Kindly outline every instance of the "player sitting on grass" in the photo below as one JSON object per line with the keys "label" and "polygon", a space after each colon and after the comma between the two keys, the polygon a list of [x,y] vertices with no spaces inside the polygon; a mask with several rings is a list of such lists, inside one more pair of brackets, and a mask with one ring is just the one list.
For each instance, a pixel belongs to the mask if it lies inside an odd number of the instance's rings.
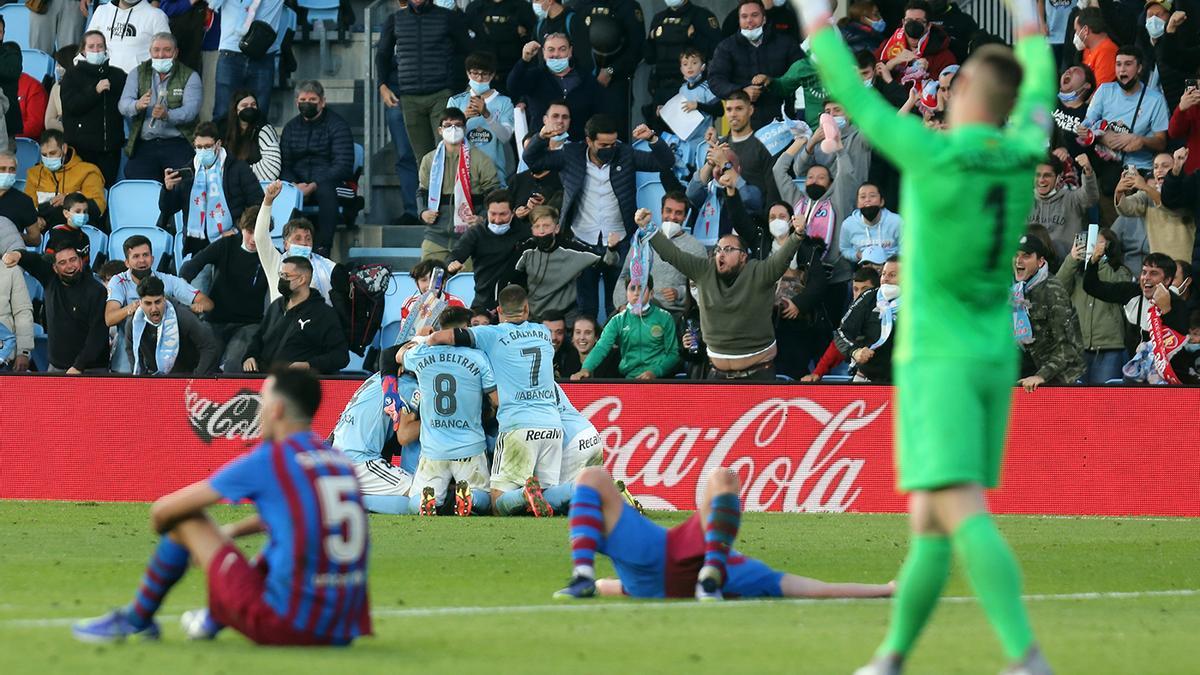
{"label": "player sitting on grass", "polygon": [[[132,604],[101,617],[77,623],[72,630],[77,639],[89,642],[117,642],[132,636],[156,640],[161,634],[154,617],[169,590],[182,578],[191,559],[208,574],[208,609],[185,613],[183,619],[189,637],[211,637],[228,625],[260,645],[345,645],[372,632],[367,589],[368,523],[352,461],[314,435],[311,425],[321,399],[320,382],[305,370],[277,370],[263,383],[260,408],[263,443],[249,453],[234,460],[210,477],[159,499],[151,508],[151,525],[161,536]],[[204,510],[224,499],[234,502],[251,500],[259,513],[219,528]],[[233,538],[263,532],[269,537],[256,565],[248,563]]]}
{"label": "player sitting on grass", "polygon": [[[489,470],[483,424],[483,397],[488,395],[495,406],[497,399],[492,369],[486,357],[477,350],[449,345],[420,345],[408,342],[393,359],[403,364],[402,369],[417,376],[420,393],[419,411],[422,454],[412,486],[409,510],[412,514],[433,515],[446,496],[449,483],[455,482],[455,514],[468,517],[473,511],[490,513],[491,501],[488,491]],[[471,318],[471,310],[460,307],[447,307],[440,315],[439,324],[447,330],[467,328]]]}
{"label": "player sitting on grass", "polygon": [[[733,472],[722,468],[711,473],[696,514],[669,530],[650,521],[622,498],[609,474],[599,466],[585,469],[577,479],[569,513],[570,539],[575,575],[568,586],[554,594],[555,598],[586,598],[596,595],[627,595],[639,598],[678,598],[695,596],[699,600],[720,600],[724,595],[743,597],[835,597],[864,598],[892,596],[893,584],[832,584],[777,571],[732,549],[740,525],[739,480]],[[594,562],[597,551],[610,556],[619,578],[595,580]]]}

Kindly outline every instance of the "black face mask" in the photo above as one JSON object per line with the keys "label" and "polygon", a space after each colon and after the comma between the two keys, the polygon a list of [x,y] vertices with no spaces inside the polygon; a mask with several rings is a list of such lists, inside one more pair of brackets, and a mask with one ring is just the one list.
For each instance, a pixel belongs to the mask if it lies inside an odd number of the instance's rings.
{"label": "black face mask", "polygon": [[249,125],[252,125],[258,121],[260,112],[257,108],[249,107],[238,111],[237,115],[239,120]]}
{"label": "black face mask", "polygon": [[550,235],[536,236],[533,237],[538,249],[545,252],[552,250],[556,244],[556,234],[548,234]]}
{"label": "black face mask", "polygon": [[810,199],[816,200],[824,196],[827,190],[827,187],[823,185],[813,184],[806,184],[805,189],[806,193]]}
{"label": "black face mask", "polygon": [[877,205],[870,206],[861,207],[860,212],[866,221],[874,221],[881,211],[881,206]]}
{"label": "black face mask", "polygon": [[1117,81],[1120,87],[1125,91],[1131,91],[1139,84],[1139,80],[1137,76],[1130,78],[1129,82],[1123,82],[1118,79]]}
{"label": "black face mask", "polygon": [[132,276],[140,281],[150,276],[152,272],[152,268],[140,269],[131,268],[130,271]]}
{"label": "black face mask", "polygon": [[286,279],[280,278],[277,284],[277,288],[281,295],[285,300],[290,299],[294,292],[290,285],[290,281]]}
{"label": "black face mask", "polygon": [[911,21],[911,20],[904,23],[904,31],[906,36],[912,39],[917,40],[924,36],[926,31],[925,25],[917,21]]}
{"label": "black face mask", "polygon": [[310,102],[298,103],[297,107],[301,116],[309,121],[318,116],[318,108],[316,103]]}
{"label": "black face mask", "polygon": [[82,276],[82,271],[78,271],[70,275],[62,274],[59,275],[60,281],[67,286],[72,286],[76,284]]}
{"label": "black face mask", "polygon": [[601,163],[606,164],[610,163],[615,158],[616,152],[616,147],[609,147],[607,148],[600,148],[595,150],[595,154],[597,158]]}

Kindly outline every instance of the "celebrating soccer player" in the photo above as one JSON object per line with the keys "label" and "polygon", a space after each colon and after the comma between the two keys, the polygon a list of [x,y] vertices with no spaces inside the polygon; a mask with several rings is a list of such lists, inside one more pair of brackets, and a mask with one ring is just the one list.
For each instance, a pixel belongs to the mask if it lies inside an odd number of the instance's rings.
{"label": "celebrating soccer player", "polygon": [[910,493],[912,537],[909,555],[899,575],[890,629],[873,662],[859,671],[863,675],[897,673],[937,603],[949,573],[952,550],[956,552],[1015,672],[1037,674],[1050,672],[1037,647],[1021,597],[1021,578],[1017,561],[988,512],[983,490],[998,484],[1012,388],[1017,376],[1018,356],[1012,337],[1009,265],[1033,203],[1029,184],[1047,146],[1056,89],[1053,56],[1042,34],[1034,0],[1017,0],[1011,7],[1019,37],[1015,51],[989,44],[976,50],[957,75],[946,114],[948,133],[929,130],[918,117],[897,115],[878,92],[863,85],[852,56],[831,24],[828,0],[793,0],[801,13],[823,83],[874,147],[901,170],[905,229],[905,309],[901,312],[894,366],[897,397],[900,489]]}

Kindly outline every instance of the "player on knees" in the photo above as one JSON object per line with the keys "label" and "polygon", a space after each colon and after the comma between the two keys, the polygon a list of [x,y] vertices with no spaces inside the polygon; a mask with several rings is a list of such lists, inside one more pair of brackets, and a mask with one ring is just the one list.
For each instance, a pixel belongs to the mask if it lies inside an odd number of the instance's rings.
{"label": "player on knees", "polygon": [[[201,637],[213,637],[222,626],[231,626],[256,643],[267,645],[346,645],[361,635],[371,634],[367,589],[368,522],[351,460],[316,437],[310,425],[320,403],[320,382],[305,370],[276,370],[263,384],[260,409],[264,442],[248,454],[236,458],[211,477],[159,499],[151,508],[151,525],[161,536],[132,604],[98,618],[77,623],[73,628],[74,637],[87,642],[118,642],[132,636],[155,640],[161,635],[154,617],[168,592],[183,577],[191,558],[208,575],[208,609],[184,614],[184,624],[201,628]],[[259,513],[236,523],[218,527],[204,510],[221,500],[251,500]],[[232,539],[238,536],[266,532],[269,539],[259,563],[251,566]]]}
{"label": "player on knees", "polygon": [[556,513],[565,513],[569,504],[576,478],[583,469],[594,466],[602,466],[604,459],[604,447],[598,432],[589,420],[576,409],[560,386],[556,384],[559,398],[558,406],[563,428],[565,443],[563,450],[559,484],[545,490],[544,497]]}
{"label": "player on knees", "polygon": [[[414,514],[433,515],[446,496],[450,483],[455,485],[455,513],[460,516],[490,512],[489,476],[483,420],[483,399],[486,394],[496,404],[495,382],[489,360],[477,350],[449,345],[421,345],[410,342],[401,348],[394,360],[401,361],[403,371],[416,374],[419,385],[419,413],[422,454],[412,487],[409,511]],[[440,325],[449,330],[469,326],[471,311],[461,307],[447,307],[440,315]]]}

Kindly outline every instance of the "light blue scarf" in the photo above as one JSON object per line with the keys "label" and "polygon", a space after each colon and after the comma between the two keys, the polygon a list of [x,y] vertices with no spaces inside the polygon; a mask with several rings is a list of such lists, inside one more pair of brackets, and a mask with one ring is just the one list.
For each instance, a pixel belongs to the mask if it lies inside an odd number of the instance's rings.
{"label": "light blue scarf", "polygon": [[693,236],[706,246],[712,246],[719,240],[720,236],[719,232],[722,206],[718,197],[718,186],[716,180],[710,180],[707,189],[708,193],[695,222],[693,229]]}
{"label": "light blue scarf", "polygon": [[[161,323],[158,327],[158,336],[156,350],[156,358],[158,369],[157,374],[169,374],[178,356],[180,348],[180,342],[178,322],[174,307],[171,302],[167,301],[164,308],[164,312]],[[134,362],[133,373],[140,374],[140,345],[142,336],[146,326],[149,322],[143,310],[139,308],[133,316],[133,336],[132,349]]]}
{"label": "light blue scarf", "polygon": [[[630,276],[629,285],[635,286],[641,289],[645,289],[647,281],[651,274],[653,251],[648,240],[659,231],[659,225],[652,222],[645,227],[635,232],[631,242],[629,253],[630,265]],[[631,307],[635,313],[640,315],[642,308],[641,293]]]}
{"label": "light blue scarf", "polygon": [[188,237],[206,239],[211,242],[220,238],[224,232],[234,229],[233,219],[223,192],[223,166],[227,152],[221,148],[211,167],[202,167],[198,158],[193,160],[195,171],[195,179],[190,193],[186,231]]}
{"label": "light blue scarf", "polygon": [[881,293],[877,293],[877,302],[876,306],[880,316],[881,328],[879,338],[869,348],[873,350],[876,350],[889,339],[893,331],[895,316],[900,301],[899,297],[889,300],[885,299]]}
{"label": "light blue scarf", "polygon": [[0,366],[6,365],[12,362],[15,354],[16,342],[16,335],[4,325],[0,322]]}
{"label": "light blue scarf", "polygon": [[1014,336],[1018,343],[1024,345],[1031,344],[1035,339],[1028,311],[1030,304],[1025,296],[1029,291],[1048,278],[1049,274],[1048,266],[1043,264],[1031,278],[1023,282],[1019,281],[1015,282],[1012,288],[1012,296],[1014,331]]}

